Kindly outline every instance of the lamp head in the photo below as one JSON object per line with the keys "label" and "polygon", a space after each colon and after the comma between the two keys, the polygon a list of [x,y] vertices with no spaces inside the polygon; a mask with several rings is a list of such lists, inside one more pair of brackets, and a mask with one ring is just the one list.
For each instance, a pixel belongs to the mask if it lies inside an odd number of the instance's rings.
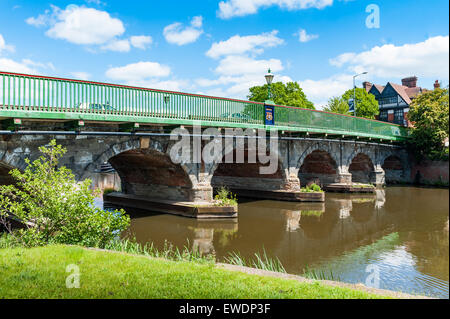
{"label": "lamp head", "polygon": [[267,74],[265,76],[267,84],[270,85],[272,84],[274,77],[274,75],[272,74],[270,69],[269,69]]}

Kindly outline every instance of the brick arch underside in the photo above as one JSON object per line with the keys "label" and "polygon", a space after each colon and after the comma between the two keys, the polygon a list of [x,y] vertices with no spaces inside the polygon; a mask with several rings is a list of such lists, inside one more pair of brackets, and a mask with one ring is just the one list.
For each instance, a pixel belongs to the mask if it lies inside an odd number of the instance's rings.
{"label": "brick arch underside", "polygon": [[117,172],[121,179],[122,189],[124,193],[161,199],[183,201],[191,201],[193,196],[192,191],[192,183],[188,175],[181,165],[174,164],[168,155],[151,149],[139,149],[135,150],[129,150],[116,155],[108,160],[109,162]]}
{"label": "brick arch underside", "polygon": [[370,183],[373,181],[375,168],[372,161],[368,155],[362,153],[358,153],[352,160],[349,166],[349,171],[352,175],[352,182],[361,183]]}
{"label": "brick arch underside", "polygon": [[[237,189],[262,190],[266,191],[275,190],[281,190],[286,188],[286,176],[279,161],[276,172],[269,174],[260,174],[260,168],[264,166],[268,166],[268,164],[254,163],[249,162],[247,149],[244,152],[244,163],[225,163],[225,157],[223,158],[222,163],[218,164],[214,172],[211,180],[211,184],[213,188],[224,186],[230,189]],[[234,150],[233,158],[236,159],[236,150]]]}
{"label": "brick arch underside", "polygon": [[315,150],[305,157],[301,166],[298,174],[300,181],[301,185],[307,185],[313,183],[315,183],[322,186],[336,182],[338,175],[338,167],[336,162],[329,153],[323,150]]}
{"label": "brick arch underside", "polygon": [[391,184],[393,184],[401,182],[405,180],[406,176],[405,168],[403,164],[401,159],[397,156],[393,155],[389,155],[384,161],[382,165],[382,169],[384,170],[385,174],[385,179],[386,183]]}

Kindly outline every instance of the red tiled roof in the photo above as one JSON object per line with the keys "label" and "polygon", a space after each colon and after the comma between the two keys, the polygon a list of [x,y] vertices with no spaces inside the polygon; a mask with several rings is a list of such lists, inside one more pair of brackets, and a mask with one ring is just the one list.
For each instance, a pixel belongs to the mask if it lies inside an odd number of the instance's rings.
{"label": "red tiled roof", "polygon": [[414,98],[423,91],[422,88],[418,87],[411,88],[407,87],[405,87],[405,91],[407,95],[411,98]]}
{"label": "red tiled roof", "polygon": [[389,83],[393,88],[403,99],[408,105],[411,103],[411,100],[409,96],[406,91],[407,87],[405,86],[404,86],[389,82]]}
{"label": "red tiled roof", "polygon": [[384,89],[386,87],[381,85],[376,84],[373,84],[373,87],[374,85],[381,94]]}

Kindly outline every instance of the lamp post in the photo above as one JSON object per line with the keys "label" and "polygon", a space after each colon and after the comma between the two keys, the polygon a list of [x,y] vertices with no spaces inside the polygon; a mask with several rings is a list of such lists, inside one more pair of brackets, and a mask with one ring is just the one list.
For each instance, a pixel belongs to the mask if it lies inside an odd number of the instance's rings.
{"label": "lamp post", "polygon": [[355,80],[357,76],[358,78],[358,76],[367,74],[369,72],[364,72],[353,76],[353,85],[354,97],[353,101],[354,105],[354,116],[356,116],[356,110],[357,106],[356,97],[356,89]]}
{"label": "lamp post", "polygon": [[270,68],[269,67],[268,73],[265,75],[266,81],[268,85],[268,100],[271,100],[271,85],[273,81],[274,77],[274,76],[271,72]]}

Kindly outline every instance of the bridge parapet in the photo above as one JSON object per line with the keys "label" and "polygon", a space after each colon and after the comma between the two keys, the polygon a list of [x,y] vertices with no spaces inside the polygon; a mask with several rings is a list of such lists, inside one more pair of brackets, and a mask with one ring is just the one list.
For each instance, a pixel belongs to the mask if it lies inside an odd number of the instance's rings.
{"label": "bridge parapet", "polygon": [[236,127],[273,129],[281,131],[316,133],[325,135],[375,139],[387,141],[405,141],[408,137],[408,130],[401,126],[384,122],[325,112],[278,105],[274,106],[275,125],[266,125],[264,103],[161,90],[104,83],[4,72],[0,72],[0,117],[4,118],[62,120],[75,120],[103,122],[126,122],[146,124],[175,125],[195,125],[225,127]]}

